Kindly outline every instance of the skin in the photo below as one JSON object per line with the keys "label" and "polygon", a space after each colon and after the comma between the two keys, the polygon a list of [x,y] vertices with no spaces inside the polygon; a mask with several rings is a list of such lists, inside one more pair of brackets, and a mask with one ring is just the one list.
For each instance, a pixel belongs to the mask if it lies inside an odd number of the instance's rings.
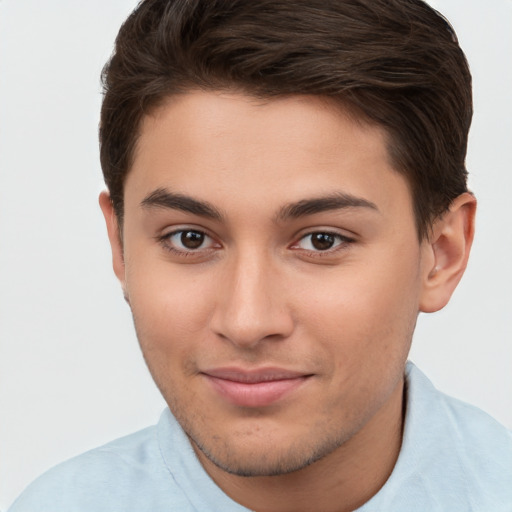
{"label": "skin", "polygon": [[[381,488],[391,472],[400,449],[403,418],[404,368],[418,312],[439,310],[446,304],[465,268],[472,238],[475,201],[470,194],[462,194],[433,226],[430,239],[418,241],[409,184],[389,163],[385,134],[380,128],[363,124],[322,98],[294,96],[263,101],[230,92],[192,92],[171,98],[143,121],[132,168],[126,180],[122,238],[107,192],[100,197],[112,247],[114,268],[131,308],[142,351],[154,379],[208,473],[225,492],[241,504],[258,511],[349,511],[363,504]],[[217,368],[234,368],[248,372],[274,368],[300,375],[299,383],[275,401],[238,404],[224,397],[209,374]]]}

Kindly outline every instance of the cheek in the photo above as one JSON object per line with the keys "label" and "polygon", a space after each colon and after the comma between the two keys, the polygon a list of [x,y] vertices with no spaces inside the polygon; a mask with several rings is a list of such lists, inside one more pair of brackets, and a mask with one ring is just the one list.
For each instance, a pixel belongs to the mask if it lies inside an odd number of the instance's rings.
{"label": "cheek", "polygon": [[175,272],[165,261],[161,264],[153,262],[149,266],[139,265],[134,268],[127,267],[128,294],[140,344],[145,351],[176,356],[193,350],[194,345],[204,337],[205,326],[210,315],[213,301],[212,294],[200,276],[195,276],[191,273]]}
{"label": "cheek", "polygon": [[378,265],[374,264],[362,265],[337,270],[327,277],[323,283],[310,283],[309,289],[312,291],[300,306],[305,313],[303,317],[309,319],[308,331],[324,348],[341,371],[340,375],[349,376],[365,367],[374,372],[385,371],[386,361],[401,360],[406,359],[418,311],[419,274],[416,259],[410,255],[406,257],[396,254],[388,256],[386,265],[382,256],[374,261],[379,261]]}

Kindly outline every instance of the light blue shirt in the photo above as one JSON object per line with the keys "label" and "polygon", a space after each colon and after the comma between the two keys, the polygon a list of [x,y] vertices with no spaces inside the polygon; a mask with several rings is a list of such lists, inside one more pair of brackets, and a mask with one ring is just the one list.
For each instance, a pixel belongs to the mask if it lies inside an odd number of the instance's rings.
{"label": "light blue shirt", "polygon": [[[399,457],[390,478],[379,492],[356,512],[512,512],[512,433],[480,410],[440,393],[411,362],[406,367],[406,389],[407,403],[403,443]],[[211,480],[198,461],[186,436],[170,412],[166,409],[157,425],[115,441],[56,466],[30,485],[12,506],[8,512],[249,512],[246,508],[234,502]]]}

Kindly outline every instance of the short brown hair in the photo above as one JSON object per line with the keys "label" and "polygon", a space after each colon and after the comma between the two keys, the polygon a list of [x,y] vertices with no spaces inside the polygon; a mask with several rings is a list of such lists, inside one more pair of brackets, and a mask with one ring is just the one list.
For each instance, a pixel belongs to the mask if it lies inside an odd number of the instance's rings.
{"label": "short brown hair", "polygon": [[423,238],[434,219],[447,210],[454,198],[467,190],[465,160],[468,133],[472,115],[471,78],[467,63],[452,27],[442,16],[421,0],[143,0],[120,28],[112,57],[103,70],[104,95],[100,128],[101,164],[116,214],[122,225],[124,180],[130,168],[142,118],[169,96],[195,89],[219,90],[236,89],[255,96],[269,98],[280,95],[307,94],[331,97],[358,113],[362,119],[383,127],[388,135],[388,150],[395,169],[406,177],[411,187],[419,237]]}

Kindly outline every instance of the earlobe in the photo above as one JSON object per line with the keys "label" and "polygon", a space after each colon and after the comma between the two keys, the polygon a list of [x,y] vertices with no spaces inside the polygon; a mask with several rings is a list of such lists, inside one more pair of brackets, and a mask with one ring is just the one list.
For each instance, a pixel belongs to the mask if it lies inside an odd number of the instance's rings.
{"label": "earlobe", "polygon": [[466,268],[473,239],[476,208],[476,198],[470,193],[463,193],[453,201],[448,211],[441,216],[434,224],[431,235],[425,243],[424,249],[426,253],[423,258],[424,268],[423,286],[420,298],[420,312],[434,312],[440,310],[446,305],[459,282]]}
{"label": "earlobe", "polygon": [[99,203],[105,219],[109,239],[112,253],[112,259],[114,272],[122,286],[125,297],[127,300],[127,293],[125,289],[125,267],[123,253],[123,247],[117,217],[114,210],[109,193],[106,191],[102,191],[99,197]]}

